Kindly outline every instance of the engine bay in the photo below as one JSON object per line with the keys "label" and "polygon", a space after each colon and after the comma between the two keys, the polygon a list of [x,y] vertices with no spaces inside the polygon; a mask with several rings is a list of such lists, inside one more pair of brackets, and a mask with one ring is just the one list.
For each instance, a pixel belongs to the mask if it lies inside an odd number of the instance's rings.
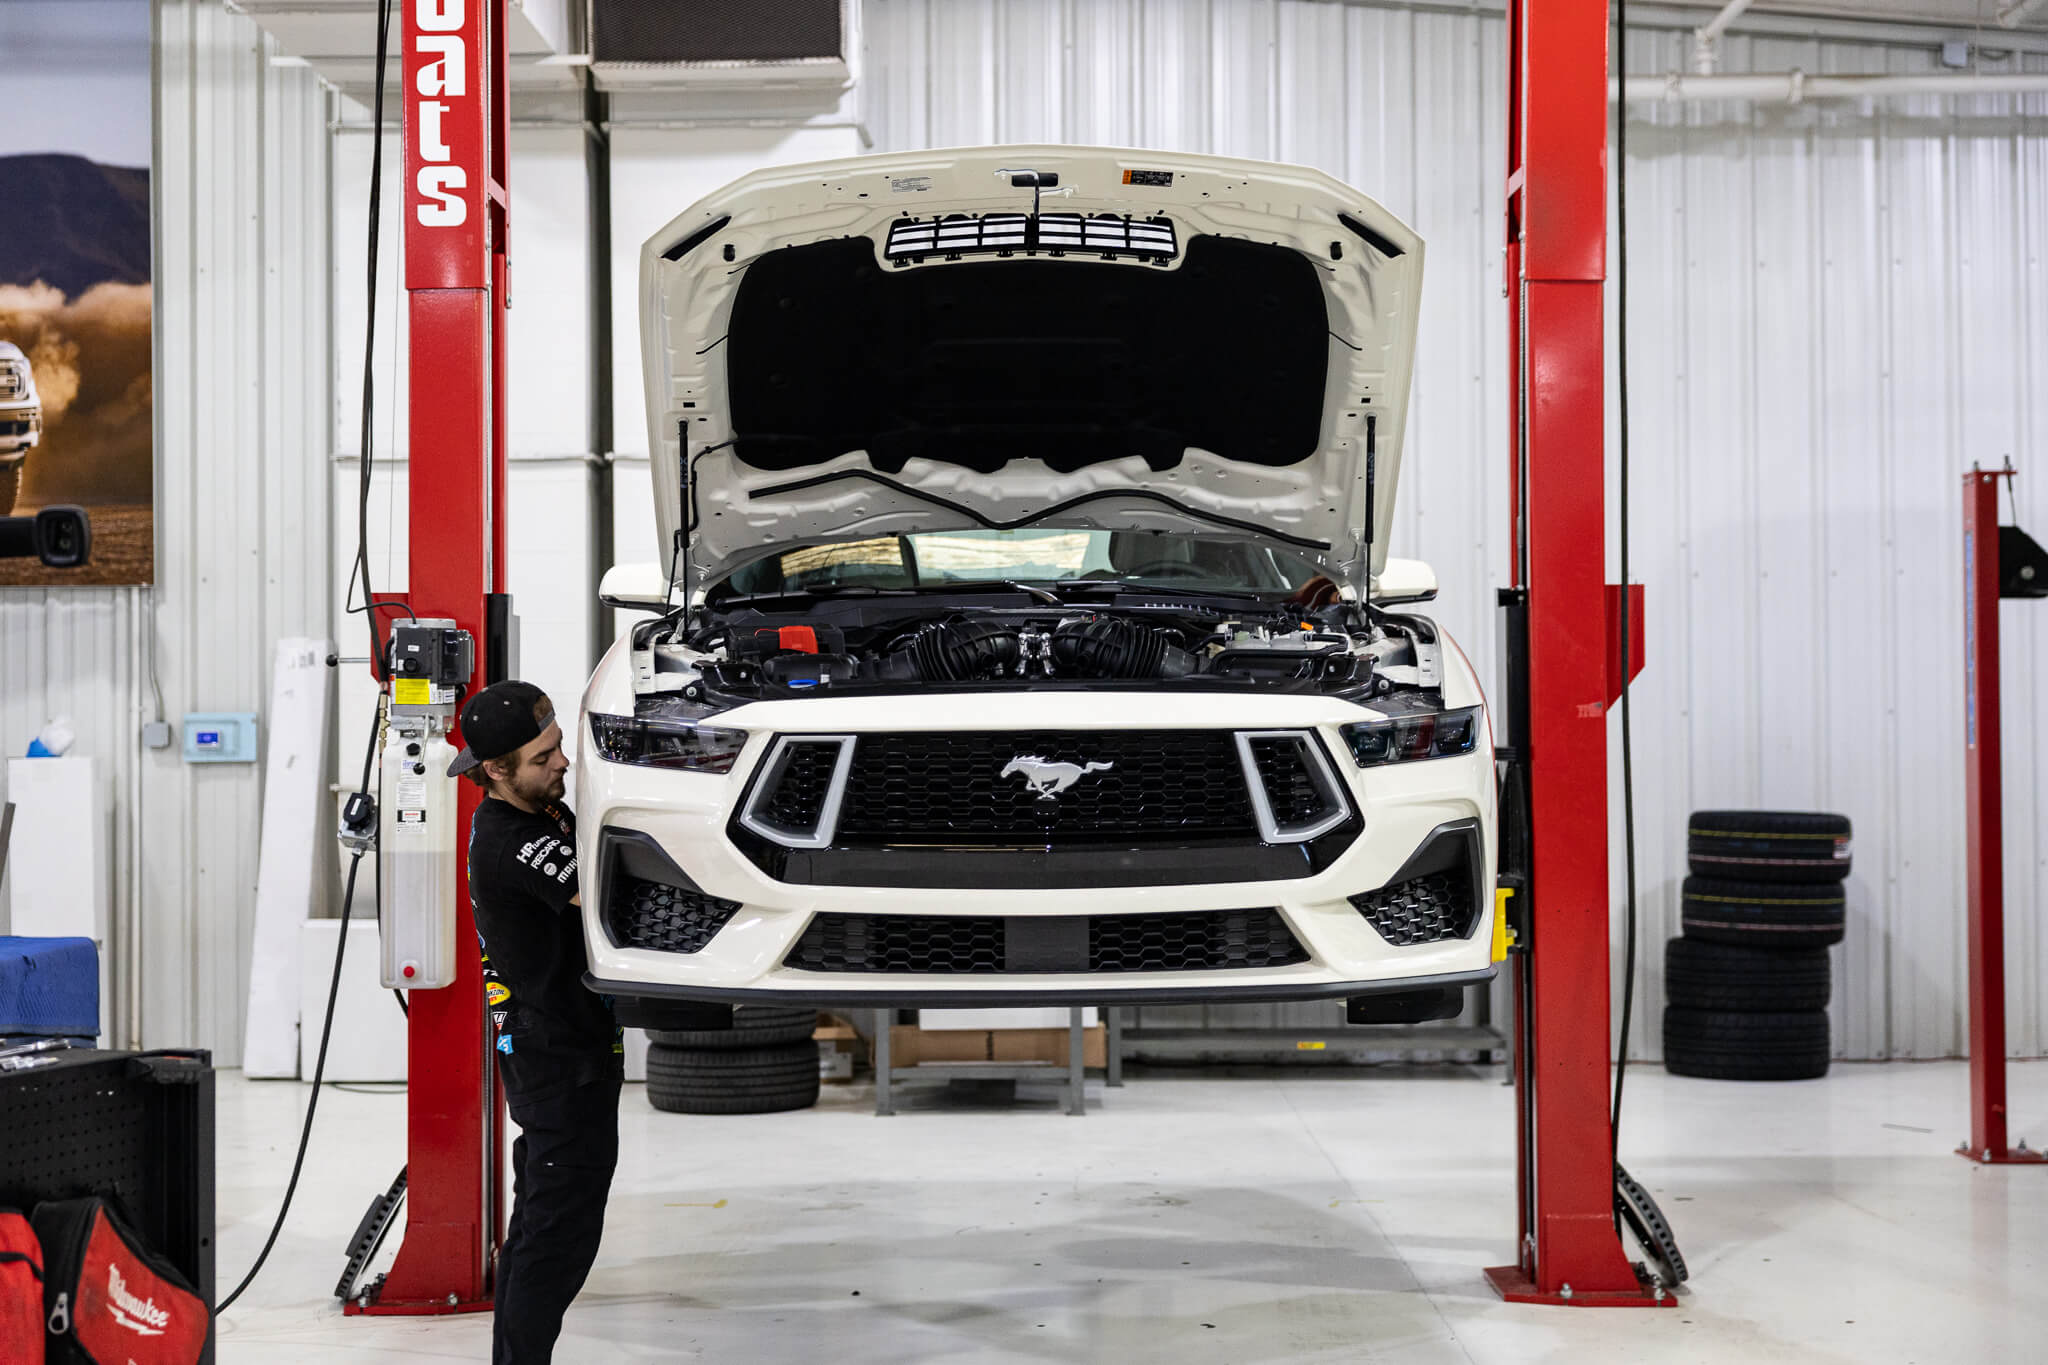
{"label": "engine bay", "polygon": [[631,632],[633,679],[642,715],[657,714],[676,701],[697,708],[849,691],[898,693],[929,689],[1141,688],[1309,693],[1366,701],[1404,692],[1438,694],[1442,677],[1439,637],[1432,622],[1336,599],[1314,608],[1253,598],[1118,593],[1103,600],[1068,601],[1050,590],[1020,585],[1000,596],[920,593],[847,597],[801,595],[673,614],[643,622]]}

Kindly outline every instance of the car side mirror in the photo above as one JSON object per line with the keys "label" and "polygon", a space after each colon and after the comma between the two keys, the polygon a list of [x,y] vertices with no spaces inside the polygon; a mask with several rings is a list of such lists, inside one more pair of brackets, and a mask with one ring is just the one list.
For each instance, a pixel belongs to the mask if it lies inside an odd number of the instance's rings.
{"label": "car side mirror", "polygon": [[1370,600],[1375,603],[1431,601],[1436,598],[1438,590],[1437,578],[1431,566],[1420,560],[1388,558],[1380,573],[1372,577]]}
{"label": "car side mirror", "polygon": [[598,594],[600,604],[609,609],[667,611],[672,605],[668,575],[658,563],[619,563],[605,571],[600,582]]}

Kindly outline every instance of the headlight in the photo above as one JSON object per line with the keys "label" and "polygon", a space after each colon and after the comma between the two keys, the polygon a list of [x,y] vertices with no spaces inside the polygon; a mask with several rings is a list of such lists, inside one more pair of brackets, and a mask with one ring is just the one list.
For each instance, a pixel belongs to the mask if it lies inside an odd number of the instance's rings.
{"label": "headlight", "polygon": [[1355,723],[1341,727],[1340,732],[1359,766],[1365,767],[1471,753],[1479,733],[1480,708],[1475,707]]}
{"label": "headlight", "polygon": [[747,732],[680,723],[647,721],[635,718],[592,713],[590,719],[598,753],[606,761],[665,769],[720,774],[730,771],[748,739]]}

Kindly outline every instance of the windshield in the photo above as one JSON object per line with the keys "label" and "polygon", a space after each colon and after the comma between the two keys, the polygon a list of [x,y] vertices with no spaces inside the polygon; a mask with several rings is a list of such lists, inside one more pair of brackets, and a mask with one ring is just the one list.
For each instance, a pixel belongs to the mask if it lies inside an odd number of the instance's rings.
{"label": "windshield", "polygon": [[970,530],[918,533],[804,547],[749,564],[730,576],[731,590],[743,594],[767,594],[852,586],[904,590],[984,583],[1132,582],[1184,589],[1291,593],[1322,572],[1316,564],[1298,555],[1254,540],[1160,532],[1031,528],[1014,530]]}

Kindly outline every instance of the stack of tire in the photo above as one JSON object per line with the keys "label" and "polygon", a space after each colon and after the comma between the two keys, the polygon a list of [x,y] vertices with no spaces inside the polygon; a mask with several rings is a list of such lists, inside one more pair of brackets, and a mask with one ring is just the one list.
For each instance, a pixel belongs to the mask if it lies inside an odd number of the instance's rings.
{"label": "stack of tire", "polygon": [[676,1113],[731,1115],[776,1112],[813,1107],[820,1096],[819,1048],[813,1037],[818,1021],[817,1010],[745,1005],[735,1007],[730,1027],[676,1031],[650,1030],[647,1063],[647,1095],[655,1109]]}
{"label": "stack of tire", "polygon": [[1698,811],[1690,817],[1688,835],[1689,875],[1683,883],[1682,936],[1668,941],[1665,963],[1667,1002],[1663,1031],[1665,1067],[1673,1074],[1728,1080],[1794,1080],[1824,1076],[1831,1052],[1827,1007],[1831,988],[1828,947],[1843,940],[1845,920],[1844,880],[1850,871],[1850,820],[1838,814],[1749,811]]}

